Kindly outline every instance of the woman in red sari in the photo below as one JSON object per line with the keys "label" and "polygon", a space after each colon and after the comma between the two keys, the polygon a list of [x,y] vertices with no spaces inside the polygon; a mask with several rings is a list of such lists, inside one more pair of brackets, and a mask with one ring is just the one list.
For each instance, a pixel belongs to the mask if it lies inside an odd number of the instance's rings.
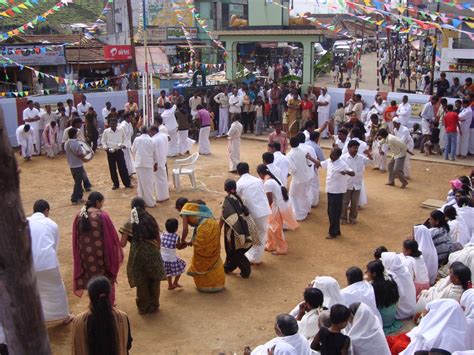
{"label": "woman in red sari", "polygon": [[90,279],[98,275],[102,275],[106,277],[110,280],[112,287],[110,295],[111,303],[115,304],[115,284],[120,266],[123,260],[123,253],[116,230],[109,216],[106,212],[101,210],[104,202],[104,196],[98,192],[92,192],[76,217],[73,224],[73,255],[74,261],[73,284],[73,290],[76,295],[81,297],[84,290],[86,289]]}

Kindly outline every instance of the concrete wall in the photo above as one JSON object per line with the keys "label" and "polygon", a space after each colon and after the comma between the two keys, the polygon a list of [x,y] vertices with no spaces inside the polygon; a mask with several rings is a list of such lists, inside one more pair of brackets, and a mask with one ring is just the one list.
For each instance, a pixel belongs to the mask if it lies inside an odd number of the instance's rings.
{"label": "concrete wall", "polygon": [[[288,10],[284,9],[277,5],[271,4],[267,4],[267,0],[252,0],[248,2],[249,26],[288,26]],[[288,2],[289,1],[283,1],[286,7]],[[279,2],[283,0],[274,0],[274,1]]]}

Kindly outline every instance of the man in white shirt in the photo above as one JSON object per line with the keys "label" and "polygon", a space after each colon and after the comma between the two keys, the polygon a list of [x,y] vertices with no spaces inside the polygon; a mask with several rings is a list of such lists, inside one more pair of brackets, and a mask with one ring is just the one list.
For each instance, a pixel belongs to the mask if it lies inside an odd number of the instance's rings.
{"label": "man in white shirt", "polygon": [[262,154],[262,158],[263,164],[265,164],[270,172],[271,173],[272,173],[274,177],[278,179],[281,185],[283,180],[282,173],[278,167],[274,164],[274,157],[273,153],[267,152],[266,152]]}
{"label": "man in white shirt", "polygon": [[77,106],[77,111],[79,115],[79,116],[83,121],[84,123],[85,117],[90,107],[92,107],[92,106],[88,101],[87,103],[86,96],[82,94],[81,101]]}
{"label": "man in white shirt", "polygon": [[289,163],[286,156],[281,153],[281,144],[278,142],[273,142],[268,144],[268,151],[272,153],[273,153],[274,159],[274,165],[280,170],[281,174],[282,181],[282,186],[283,186],[287,187],[287,183],[289,171]]}
{"label": "man in white shirt", "polygon": [[195,91],[193,95],[189,100],[189,106],[191,110],[191,114],[193,118],[193,119],[197,117],[197,113],[198,111],[197,106],[202,105],[202,99],[200,95],[199,97],[199,92],[197,91]]}
{"label": "man in white shirt", "polygon": [[126,147],[125,142],[126,138],[125,133],[121,128],[117,127],[117,120],[112,118],[109,122],[110,127],[105,130],[102,137],[102,146],[106,151],[110,174],[113,184],[112,190],[115,190],[119,188],[119,181],[117,173],[117,169],[118,169],[123,185],[127,188],[132,188],[125,161],[123,149]]}
{"label": "man in white shirt", "polygon": [[470,128],[472,120],[472,112],[471,103],[470,99],[466,98],[462,101],[462,109],[459,115],[459,119],[460,131],[458,134],[458,150],[457,154],[459,158],[466,158],[469,150],[470,134]]}
{"label": "man in white shirt", "polygon": [[267,241],[268,217],[271,213],[271,210],[264,190],[264,186],[262,180],[249,174],[249,164],[242,162],[237,165],[237,171],[240,177],[240,178],[237,182],[237,193],[242,199],[249,210],[251,216],[255,222],[260,242],[260,245],[254,245],[245,255],[252,264],[260,264],[263,258],[266,241]]}
{"label": "man in white shirt", "polygon": [[111,111],[112,105],[111,107],[111,102],[106,102],[105,106],[102,110],[101,120],[99,120],[99,128],[102,133],[105,128],[105,123],[107,122],[107,118],[109,115]]}
{"label": "man in white shirt", "polygon": [[41,113],[40,111],[40,129],[41,147],[43,147],[45,143],[42,138],[43,138],[43,132],[44,130],[48,125],[52,121],[57,121],[57,117],[55,113],[51,111],[51,105],[45,105],[45,111]]}
{"label": "man in white shirt", "polygon": [[288,154],[287,157],[289,165],[289,172],[292,176],[289,192],[289,199],[294,211],[295,215],[297,221],[302,221],[306,219],[309,212],[310,212],[312,200],[311,195],[307,192],[311,191],[311,180],[314,176],[314,174],[311,170],[313,165],[307,161],[307,157],[309,154],[300,147],[300,139],[296,136],[290,139],[290,144],[292,148]]}
{"label": "man in white shirt", "polygon": [[406,144],[399,138],[393,135],[388,133],[386,129],[380,129],[377,134],[377,138],[381,145],[386,143],[388,147],[393,155],[393,156],[388,164],[389,176],[389,182],[385,185],[393,186],[395,185],[394,181],[397,176],[402,184],[400,188],[404,188],[409,184],[404,175],[404,166],[408,148]]}
{"label": "man in white shirt", "polygon": [[408,102],[408,96],[404,95],[402,99],[402,103],[398,106],[395,117],[397,117],[401,120],[400,123],[407,128],[409,120],[411,116],[412,111],[412,107]]}
{"label": "man in white shirt", "polygon": [[342,152],[341,148],[333,148],[330,154],[330,158],[322,162],[314,161],[317,166],[327,169],[326,182],[326,188],[328,203],[327,211],[329,219],[329,233],[326,239],[333,239],[340,235],[341,235],[340,226],[340,221],[342,213],[343,201],[344,195],[347,190],[347,176],[355,176],[355,174],[341,158]]}
{"label": "man in white shirt", "polygon": [[431,135],[431,124],[435,119],[435,107],[438,102],[438,98],[436,96],[432,96],[429,102],[425,104],[420,115],[421,119],[421,126],[423,138],[420,144],[420,153],[424,153],[425,143],[430,139]]}
{"label": "man in white shirt", "polygon": [[378,95],[377,95],[376,99],[372,106],[371,105],[371,110],[378,115],[379,120],[379,124],[381,122],[383,122],[383,116],[387,106],[387,102],[383,100],[382,96]]}
{"label": "man in white shirt", "polygon": [[229,94],[229,109],[230,117],[233,122],[236,116],[238,120],[239,119],[240,119],[241,112],[241,108],[243,104],[243,98],[237,94],[237,89],[234,87],[230,96]]}
{"label": "man in white shirt", "polygon": [[166,109],[165,106],[166,103],[169,103],[169,99],[166,95],[166,91],[165,90],[161,90],[159,98],[157,100],[157,104],[158,110],[156,111],[160,114],[162,114],[165,110]]}
{"label": "man in white shirt", "polygon": [[157,202],[161,202],[165,201],[169,199],[169,190],[167,170],[168,141],[168,136],[164,133],[161,132],[157,126],[151,126],[149,130],[149,134],[151,137],[154,144],[157,155],[157,169],[154,174],[154,185],[155,197]]}
{"label": "man in white shirt", "polygon": [[167,127],[169,137],[169,141],[168,156],[173,157],[177,156],[179,152],[178,145],[178,125],[175,114],[177,107],[176,105],[171,106],[172,103],[166,102],[164,106],[164,110],[161,114],[163,125]]}
{"label": "man in white shirt", "polygon": [[68,323],[73,319],[70,315],[67,295],[65,287],[61,277],[57,252],[59,245],[59,233],[58,226],[54,221],[49,218],[50,207],[48,202],[44,200],[37,200],[34,204],[33,208],[34,214],[28,218],[28,222],[31,239],[31,247],[34,269],[36,276],[37,288],[40,296],[44,318],[46,322],[61,322],[63,325]]}
{"label": "man in white shirt", "polygon": [[[319,178],[318,172],[316,170],[315,166],[311,160],[307,160],[307,164],[310,168],[312,177],[311,178],[310,189],[309,193],[310,195],[311,207],[317,207],[319,204],[319,195],[320,191]],[[306,144],[305,137],[304,133],[300,132],[296,136],[299,140],[299,148],[302,150],[314,160],[316,160],[317,156],[315,150],[310,146]]]}
{"label": "man in white shirt", "polygon": [[240,151],[241,137],[243,130],[243,125],[239,122],[238,117],[234,116],[233,121],[227,133],[228,141],[229,163],[229,172],[233,173],[237,173],[237,166],[240,162]]}
{"label": "man in white shirt", "polygon": [[348,144],[348,153],[343,154],[341,158],[355,174],[355,176],[350,176],[347,180],[347,190],[344,195],[343,202],[343,207],[341,221],[344,224],[348,222],[347,213],[350,203],[349,222],[351,224],[357,224],[357,219],[359,207],[359,201],[363,184],[363,180],[365,168],[373,159],[368,151],[367,153],[367,157],[358,153],[360,143],[356,140],[351,140]]}
{"label": "man in white shirt", "polygon": [[20,146],[21,155],[25,161],[30,161],[33,153],[33,139],[34,134],[32,129],[29,124],[25,124],[19,126],[16,130],[16,136],[17,142]]}
{"label": "man in white shirt", "polygon": [[219,106],[219,114],[218,131],[218,135],[223,135],[227,134],[229,123],[229,103],[228,90],[225,86],[222,91],[213,97],[215,101]]}
{"label": "man in white shirt", "polygon": [[[406,144],[409,151],[412,151],[414,148],[414,142],[409,129],[405,126],[403,124],[400,117],[393,118],[394,135],[402,140]],[[409,180],[411,171],[410,166],[410,155],[407,154],[405,159],[404,168],[404,176]]]}
{"label": "man in white shirt", "polygon": [[157,152],[152,138],[148,135],[148,131],[147,127],[141,127],[141,135],[135,138],[131,150],[135,156],[134,163],[136,169],[137,179],[137,195],[143,198],[147,207],[155,207],[156,203],[154,196],[154,174],[153,172],[157,170]]}
{"label": "man in white shirt", "polygon": [[317,288],[306,288],[303,295],[304,301],[300,304],[295,315],[292,310],[290,314],[295,317],[298,322],[298,333],[305,337],[310,344],[319,330],[319,313],[322,309],[324,296],[321,290]]}
{"label": "man in white shirt", "polygon": [[41,119],[39,110],[34,107],[32,99],[28,101],[28,106],[23,112],[23,119],[24,123],[29,125],[32,130],[31,131],[33,135],[33,142],[34,150],[31,155],[40,155],[41,151],[40,146],[41,142],[40,133],[40,119]]}
{"label": "man in white shirt", "polygon": [[322,87],[321,89],[321,93],[318,98],[317,101],[318,109],[317,107],[318,117],[318,121],[320,125],[330,120],[329,119],[331,96],[327,93],[327,89],[326,87]]}
{"label": "man in white shirt", "polygon": [[66,116],[70,119],[71,118],[73,113],[76,112],[77,112],[77,110],[73,105],[73,100],[71,99],[67,99],[65,108],[65,112]]}
{"label": "man in white shirt", "polygon": [[131,112],[125,112],[122,117],[123,117],[123,121],[121,122],[119,127],[124,131],[125,135],[125,148],[123,149],[127,170],[130,177],[136,173],[132,155],[131,152],[132,141],[132,137],[134,133],[133,127],[131,123]]}

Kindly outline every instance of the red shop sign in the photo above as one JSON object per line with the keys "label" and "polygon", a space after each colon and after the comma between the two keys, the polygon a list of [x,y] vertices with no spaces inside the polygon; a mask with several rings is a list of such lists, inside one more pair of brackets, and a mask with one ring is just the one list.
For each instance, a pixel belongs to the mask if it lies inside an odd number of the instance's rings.
{"label": "red shop sign", "polygon": [[132,47],[129,45],[105,45],[104,48],[104,57],[106,61],[124,61],[131,60],[132,58]]}

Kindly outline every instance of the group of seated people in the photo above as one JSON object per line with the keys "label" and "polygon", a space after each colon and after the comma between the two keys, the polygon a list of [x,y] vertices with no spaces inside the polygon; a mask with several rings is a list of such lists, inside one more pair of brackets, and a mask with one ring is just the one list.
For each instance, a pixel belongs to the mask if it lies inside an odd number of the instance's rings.
{"label": "group of seated people", "polygon": [[471,350],[474,355],[474,290],[472,286],[474,266],[474,208],[472,204],[472,184],[470,177],[461,177],[451,181],[453,190],[448,193],[447,206],[431,212],[426,222],[413,227],[412,235],[403,241],[400,254],[383,246],[375,248],[374,259],[366,265],[365,275],[359,267],[350,267],[346,272],[347,286],[341,289],[337,280],[329,276],[317,276],[304,291],[303,301],[287,314],[281,314],[276,318],[275,329],[277,337],[251,351],[246,347],[245,353],[256,355],[265,354],[352,354],[356,355],[371,354],[383,355],[396,354],[453,354]]}

